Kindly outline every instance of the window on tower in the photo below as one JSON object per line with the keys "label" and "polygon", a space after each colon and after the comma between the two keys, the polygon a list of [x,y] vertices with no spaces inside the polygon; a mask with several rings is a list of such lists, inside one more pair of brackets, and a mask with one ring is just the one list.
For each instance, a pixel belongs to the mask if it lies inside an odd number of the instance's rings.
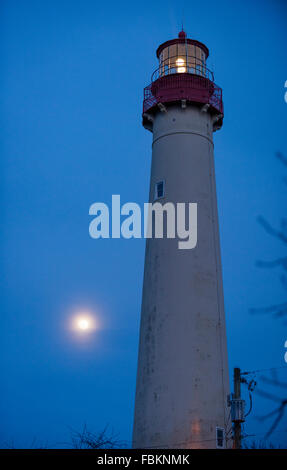
{"label": "window on tower", "polygon": [[156,200],[164,197],[164,181],[159,181],[161,182],[157,182],[155,186],[155,194],[154,199]]}

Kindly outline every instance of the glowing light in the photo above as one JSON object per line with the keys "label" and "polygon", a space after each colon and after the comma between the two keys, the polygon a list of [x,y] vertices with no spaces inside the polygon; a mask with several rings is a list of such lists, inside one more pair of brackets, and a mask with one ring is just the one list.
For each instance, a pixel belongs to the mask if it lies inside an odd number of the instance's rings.
{"label": "glowing light", "polygon": [[88,319],[82,318],[81,317],[78,321],[78,325],[79,329],[84,330],[88,329],[90,325],[89,326],[89,322]]}
{"label": "glowing light", "polygon": [[88,333],[93,331],[95,330],[97,326],[95,320],[95,319],[92,315],[88,313],[80,312],[80,313],[74,316],[72,320],[72,329],[76,331],[84,333]]}
{"label": "glowing light", "polygon": [[183,65],[185,64],[184,59],[180,58],[179,57],[176,61],[177,68],[177,72],[180,73],[185,73],[186,71],[186,67]]}

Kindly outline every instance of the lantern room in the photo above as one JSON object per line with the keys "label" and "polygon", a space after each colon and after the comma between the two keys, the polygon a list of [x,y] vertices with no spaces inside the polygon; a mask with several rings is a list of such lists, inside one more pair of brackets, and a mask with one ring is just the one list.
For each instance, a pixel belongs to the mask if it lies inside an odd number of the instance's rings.
{"label": "lantern room", "polygon": [[153,75],[152,80],[168,75],[176,73],[187,73],[201,75],[212,80],[213,76],[212,72],[207,69],[206,64],[206,60],[209,54],[209,52],[206,46],[200,42],[186,37],[186,33],[182,30],[179,34],[177,39],[167,41],[159,46],[157,50],[157,56],[159,60],[159,66]]}
{"label": "lantern room", "polygon": [[206,63],[209,53],[208,48],[202,43],[196,40],[187,38],[185,31],[180,31],[178,38],[172,39],[165,42],[158,47],[156,54],[159,61],[159,65],[152,75],[151,82],[144,90],[143,113],[143,124],[147,129],[151,130],[154,116],[159,110],[166,110],[169,105],[179,104],[184,108],[188,105],[199,106],[202,110],[210,112],[213,116],[213,129],[216,130],[222,126],[223,110],[222,89],[215,84],[213,72],[207,68]]}

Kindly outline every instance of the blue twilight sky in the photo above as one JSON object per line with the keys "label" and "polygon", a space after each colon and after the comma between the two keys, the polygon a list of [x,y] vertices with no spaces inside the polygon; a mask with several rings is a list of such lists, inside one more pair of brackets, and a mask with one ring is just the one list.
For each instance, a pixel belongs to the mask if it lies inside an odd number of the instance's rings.
{"label": "blue twilight sky", "polygon": [[[70,428],[80,430],[84,424],[96,432],[108,424],[129,444],[131,438],[144,255],[144,240],[94,240],[89,237],[89,206],[98,200],[110,204],[112,194],[120,194],[123,202],[133,201],[142,204],[147,201],[151,155],[151,135],[141,127],[142,92],[157,65],[155,51],[160,43],[177,36],[183,15],[187,35],[205,43],[210,49],[209,65],[214,67],[216,82],[223,88],[225,108],[224,127],[215,136],[215,155],[230,369],[237,365],[246,371],[279,367],[278,376],[287,382],[284,358],[284,343],[287,338],[287,324],[268,315],[251,316],[248,308],[266,306],[286,300],[286,293],[280,281],[280,269],[261,269],[255,266],[256,259],[269,260],[286,255],[283,245],[264,231],[256,219],[261,213],[277,228],[286,211],[286,185],[283,180],[287,171],[274,155],[279,150],[286,154],[287,104],[284,100],[284,84],[287,79],[287,5],[284,0],[196,1],[115,2],[46,0],[2,0],[1,5],[1,49],[2,61],[1,84],[1,213],[1,357],[0,444],[30,447],[34,438],[38,444],[60,447],[70,440]],[[254,394],[254,407],[244,430],[260,439],[273,421],[259,422],[257,417],[273,409],[275,404]],[[84,309],[94,314],[101,328],[84,340],[69,330],[69,322],[76,312]],[[286,420],[281,422],[271,439],[274,444],[287,445]],[[267,389],[257,373],[258,387]]]}

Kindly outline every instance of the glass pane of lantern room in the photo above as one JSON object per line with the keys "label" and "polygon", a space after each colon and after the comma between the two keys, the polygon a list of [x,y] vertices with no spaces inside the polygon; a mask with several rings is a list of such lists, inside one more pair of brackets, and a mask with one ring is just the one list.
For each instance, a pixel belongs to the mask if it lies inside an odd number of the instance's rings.
{"label": "glass pane of lantern room", "polygon": [[169,65],[170,73],[175,73],[176,71],[176,67],[177,49],[177,44],[176,44],[169,46]]}
{"label": "glass pane of lantern room", "polygon": [[183,42],[183,44],[178,44],[178,49],[177,53],[178,57],[183,58],[185,61],[186,57],[186,46]]}
{"label": "glass pane of lantern room", "polygon": [[185,73],[186,71],[186,58],[187,52],[186,45],[185,43],[181,44],[178,44],[177,57],[176,61],[177,73]]}
{"label": "glass pane of lantern room", "polygon": [[188,44],[188,63],[189,73],[195,73],[195,46]]}
{"label": "glass pane of lantern room", "polygon": [[196,64],[196,74],[203,75],[203,63],[201,55],[202,54],[202,50],[201,48],[196,46],[195,48]]}
{"label": "glass pane of lantern room", "polygon": [[168,74],[168,47],[164,49],[163,50],[161,54],[162,58],[161,65],[161,74],[165,75]]}

